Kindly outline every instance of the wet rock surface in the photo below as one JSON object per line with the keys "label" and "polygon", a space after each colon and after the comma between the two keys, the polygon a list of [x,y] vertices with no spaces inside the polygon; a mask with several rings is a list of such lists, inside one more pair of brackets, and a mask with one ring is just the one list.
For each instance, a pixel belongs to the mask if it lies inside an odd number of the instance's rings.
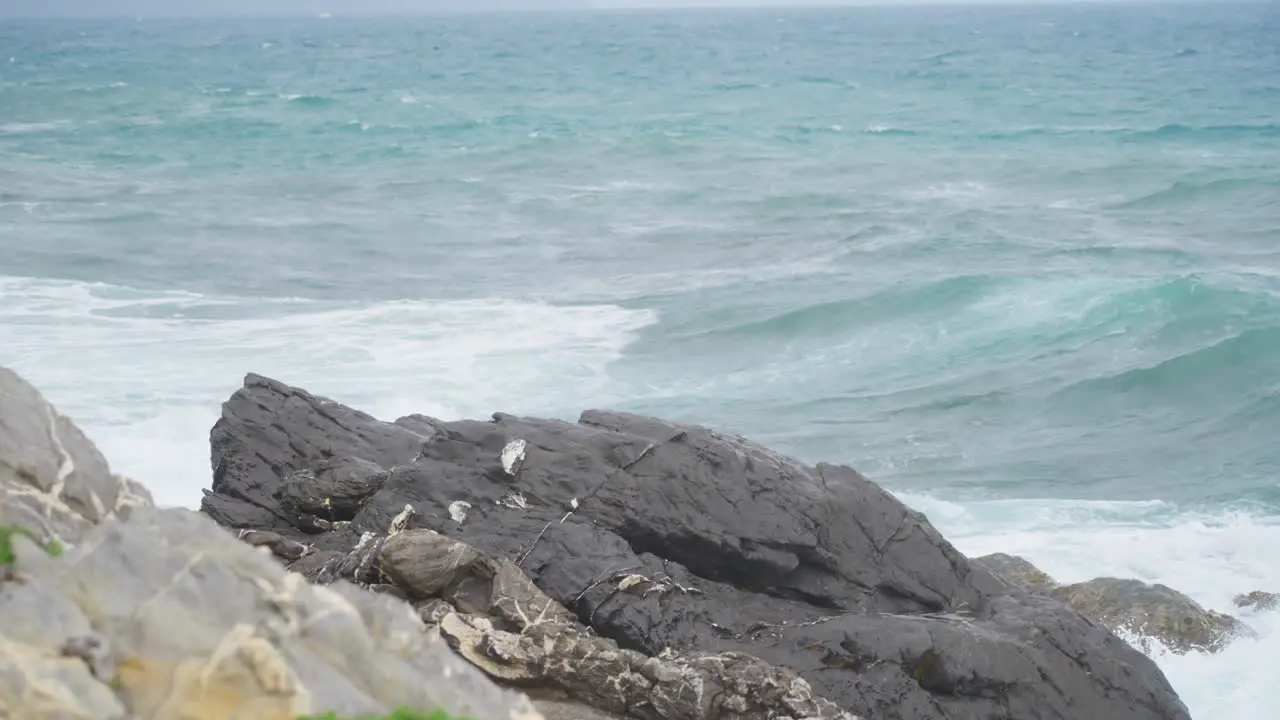
{"label": "wet rock surface", "polygon": [[[738,437],[622,412],[586,411],[577,423],[495,414],[491,420],[443,422],[416,415],[389,423],[273,380],[252,375],[226,403],[211,436],[214,481],[201,510],[277,554],[280,560],[317,583],[344,579],[410,600],[463,657],[506,684],[557,692],[570,703],[630,717],[833,717],[840,713],[890,719],[1188,718],[1188,713],[1154,662],[1057,600],[1029,593],[961,555],[919,514],[846,466],[802,464]],[[720,700],[688,694],[694,677]]]}
{"label": "wet rock surface", "polygon": [[986,568],[1001,578],[1030,593],[1043,595],[1057,587],[1058,583],[1051,577],[1022,557],[1001,553],[996,553],[975,558],[971,562]]}
{"label": "wet rock surface", "polygon": [[1018,587],[1059,600],[1095,623],[1112,630],[1125,632],[1139,648],[1150,651],[1153,639],[1174,653],[1201,652],[1211,653],[1220,651],[1234,639],[1255,636],[1254,631],[1233,616],[1206,609],[1184,594],[1162,584],[1150,584],[1134,579],[1101,577],[1069,585],[1060,585],[1025,559],[1003,554],[994,554],[974,559],[975,563],[983,565]]}

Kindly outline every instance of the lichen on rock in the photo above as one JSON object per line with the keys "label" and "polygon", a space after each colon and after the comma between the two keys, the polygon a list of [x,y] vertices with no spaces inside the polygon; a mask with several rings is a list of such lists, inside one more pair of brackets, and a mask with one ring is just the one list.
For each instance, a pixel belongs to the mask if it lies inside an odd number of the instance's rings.
{"label": "lichen on rock", "polygon": [[1144,652],[1152,651],[1154,641],[1175,654],[1191,652],[1216,653],[1238,638],[1256,636],[1250,627],[1233,616],[1206,609],[1184,594],[1162,584],[1150,584],[1134,579],[1102,577],[1062,586],[1022,557],[996,553],[978,558],[973,561],[983,565],[1014,585],[1027,591],[1060,600],[1093,622],[1126,636]]}

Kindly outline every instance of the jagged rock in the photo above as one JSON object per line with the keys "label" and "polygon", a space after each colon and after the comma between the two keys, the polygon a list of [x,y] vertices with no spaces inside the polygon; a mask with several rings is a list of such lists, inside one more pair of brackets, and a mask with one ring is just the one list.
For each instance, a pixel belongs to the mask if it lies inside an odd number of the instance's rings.
{"label": "jagged rock", "polygon": [[495,558],[428,529],[399,533],[381,546],[380,568],[418,597],[439,597],[462,612],[448,612],[438,621],[442,633],[460,654],[492,676],[515,684],[557,687],[593,707],[615,713],[664,718],[828,718],[832,720],[858,720],[851,714],[815,694],[809,684],[798,676],[743,653],[693,653],[665,659],[619,648],[614,641],[590,633],[572,614],[541,591],[511,561]]}
{"label": "jagged rock", "polygon": [[708,654],[693,653],[666,659],[650,657],[633,650],[620,649],[615,641],[595,635],[564,607],[542,592],[516,565],[428,529],[400,531],[367,546],[380,548],[371,572],[400,587],[418,602],[422,618],[437,627],[458,653],[498,681],[539,691],[559,690],[568,697],[603,712],[665,718],[828,718],[832,720],[858,720],[854,716],[815,694],[807,682],[792,673],[742,653]]}
{"label": "jagged rock", "polygon": [[317,532],[328,530],[331,523],[350,521],[387,478],[387,472],[378,465],[356,458],[344,457],[329,459],[318,463],[316,467],[300,469],[288,475],[281,485],[278,496],[281,508],[295,518],[295,523],[301,523]]}
{"label": "jagged rock", "polygon": [[[498,598],[533,594],[521,577],[617,649],[591,655],[617,674],[656,659],[722,682],[698,657],[731,654],[733,668],[790,668],[820,697],[861,716],[891,720],[1062,720],[1093,716],[1119,720],[1185,720],[1188,712],[1152,660],[1055,600],[1027,594],[959,554],[924,518],[851,469],[827,464],[810,466],[709,429],[621,413],[587,410],[577,424],[496,414],[491,421],[442,422],[417,416],[387,423],[276,381],[252,375],[226,403],[211,436],[216,479],[202,509],[230,528],[269,530],[317,548],[291,566],[319,581],[348,576],[361,583],[403,583],[410,598],[438,591],[456,612],[432,605],[442,633],[476,664],[510,682],[546,682],[548,671],[530,662],[555,663],[587,647],[563,617],[521,631],[519,618],[558,610],[525,598],[501,607]],[[387,468],[387,477],[346,525],[316,534],[280,507],[281,487],[290,476],[341,456]],[[614,703],[590,682],[567,690],[573,699],[609,711],[649,719],[656,710]],[[419,532],[425,528],[471,547],[454,563],[438,556],[449,540]],[[387,537],[407,503],[413,508],[412,529]],[[450,516],[456,502],[470,505],[463,523]]]}
{"label": "jagged rock", "polygon": [[[201,514],[181,509],[155,510],[141,487],[112,475],[106,462],[83,435],[17,376],[0,368],[0,518],[32,528],[36,541],[18,533],[11,537],[14,563],[0,583],[0,717],[27,720],[293,720],[303,714],[332,710],[342,714],[385,713],[398,706],[441,707],[457,715],[505,720],[542,720],[527,697],[501,688],[455,654],[437,633],[428,633],[410,604],[339,581],[327,587],[311,585],[263,551],[242,542]],[[251,532],[243,538],[298,562],[309,559],[287,538]],[[43,540],[56,535],[66,546],[55,558]]]}
{"label": "jagged rock", "polygon": [[238,538],[250,545],[265,548],[278,558],[287,562],[294,562],[310,552],[310,548],[305,544],[285,538],[277,533],[267,531],[241,530],[238,534]]}
{"label": "jagged rock", "polygon": [[971,562],[981,565],[1003,579],[1033,594],[1044,594],[1059,586],[1056,581],[1024,558],[1003,553],[994,553],[984,556],[973,558]]}
{"label": "jagged rock", "polygon": [[436,627],[448,615],[456,610],[444,600],[437,598],[432,598],[427,600],[418,602],[414,604],[417,611],[424,624],[430,627]]}
{"label": "jagged rock", "polygon": [[1131,637],[1131,641],[1149,652],[1152,639],[1158,641],[1167,649],[1175,653],[1198,652],[1218,652],[1237,637],[1254,635],[1252,629],[1232,616],[1205,609],[1185,595],[1162,584],[1151,585],[1134,579],[1100,578],[1064,586],[1058,584],[1049,576],[1021,557],[998,553],[973,559],[1015,585],[1030,592],[1052,597],[1065,603],[1093,622],[1114,631],[1122,631]]}
{"label": "jagged rock", "polygon": [[1053,589],[1051,595],[1067,604],[1095,622],[1111,629],[1128,631],[1137,637],[1133,642],[1147,650],[1150,640],[1157,640],[1169,650],[1179,654],[1194,651],[1216,653],[1237,637],[1254,635],[1253,631],[1234,617],[1206,609],[1187,596],[1162,584],[1148,584],[1137,580],[1102,577]]}
{"label": "jagged rock", "polygon": [[856,716],[815,695],[809,683],[793,672],[768,665],[757,657],[735,652],[712,654],[695,653],[665,659],[646,656],[634,651],[622,649],[608,639],[562,634],[547,642],[538,642],[529,637],[493,628],[487,619],[451,614],[441,622],[441,632],[463,656],[493,676],[513,682],[555,682],[590,706],[635,717],[755,719],[786,717],[841,720],[857,720]]}
{"label": "jagged rock", "polygon": [[1253,591],[1248,593],[1238,595],[1233,598],[1233,603],[1236,607],[1243,608],[1251,608],[1256,611],[1269,611],[1280,608],[1280,593],[1272,593],[1261,591]]}

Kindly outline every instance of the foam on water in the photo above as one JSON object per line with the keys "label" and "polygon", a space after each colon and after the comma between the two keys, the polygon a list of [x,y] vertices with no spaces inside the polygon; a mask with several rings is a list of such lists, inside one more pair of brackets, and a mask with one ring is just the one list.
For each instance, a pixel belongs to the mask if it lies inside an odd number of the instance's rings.
{"label": "foam on water", "polygon": [[249,370],[307,388],[389,420],[415,411],[443,418],[485,417],[492,412],[560,412],[571,418],[588,405],[606,403],[613,395],[605,369],[638,330],[656,320],[654,312],[607,305],[563,306],[508,300],[397,301],[366,304],[336,304],[294,299],[217,298],[182,292],[146,293],[119,286],[0,276],[0,346],[5,349],[5,364],[29,378],[64,412],[77,420],[119,471],[147,482],[159,503],[195,506],[209,481],[208,433],[222,403]]}
{"label": "foam on water", "polygon": [[[144,292],[121,286],[0,276],[0,342],[12,367],[32,380],[95,439],[118,470],[148,482],[160,503],[195,506],[209,478],[207,436],[221,401],[238,386],[246,368],[306,387],[388,419],[418,411],[445,418],[482,417],[495,410],[573,415],[581,408],[623,399],[611,386],[606,366],[619,357],[637,332],[656,321],[655,313],[602,305],[570,307],[508,300],[402,301],[346,305],[299,299],[249,299],[180,292]],[[1191,513],[1170,503],[1048,500],[946,501],[927,494],[899,492],[905,502],[926,512],[933,523],[967,555],[1010,552],[1027,558],[1063,583],[1103,576],[1132,577],[1177,588],[1209,608],[1237,614],[1259,632],[1259,639],[1240,639],[1216,656],[1170,654],[1157,645],[1151,652],[1197,718],[1265,717],[1270,708],[1275,656],[1280,656],[1280,613],[1241,613],[1230,605],[1234,594],[1280,587],[1280,571],[1272,549],[1280,545],[1280,518],[1239,512]]]}
{"label": "foam on water", "polygon": [[1162,583],[1185,593],[1207,608],[1236,615],[1258,632],[1258,639],[1239,638],[1217,655],[1171,653],[1157,643],[1148,653],[1156,660],[1197,720],[1270,717],[1274,714],[1276,661],[1280,656],[1280,612],[1241,611],[1233,606],[1232,597],[1239,593],[1280,588],[1280,565],[1275,558],[1275,548],[1280,546],[1280,517],[1253,514],[1245,510],[1208,513],[1183,511],[1169,503],[1048,500],[980,501],[960,504],[913,493],[897,493],[904,501],[922,511],[957,548],[972,558],[998,551],[1023,556],[1060,582],[1071,583],[1102,576],[1137,578],[1149,583]]}
{"label": "foam on water", "polygon": [[[118,468],[150,484],[162,502],[193,505],[209,479],[207,432],[245,372],[265,373],[389,419],[407,412],[482,418],[497,410],[574,418],[585,406],[610,406],[729,429],[805,460],[847,462],[920,506],[966,553],[1021,552],[1065,582],[1110,573],[1166,583],[1221,611],[1236,591],[1280,589],[1268,551],[1277,544],[1280,400],[1280,222],[1276,6],[1094,3],[1075,6],[678,13],[598,13],[379,20],[0,22],[7,63],[0,90],[0,363],[21,371],[82,424]],[[1159,658],[1198,720],[1270,718],[1279,614],[1247,619],[1264,634],[1217,655]]]}

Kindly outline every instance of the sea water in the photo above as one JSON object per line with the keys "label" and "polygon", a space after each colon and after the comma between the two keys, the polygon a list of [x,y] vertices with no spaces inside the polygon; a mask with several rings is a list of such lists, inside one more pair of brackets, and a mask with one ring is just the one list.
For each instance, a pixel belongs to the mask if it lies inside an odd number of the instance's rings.
{"label": "sea water", "polygon": [[[208,431],[246,371],[266,374],[390,419],[414,411],[455,419],[500,411],[574,419],[587,406],[647,412],[735,431],[806,460],[848,462],[921,510],[966,554],[1021,553],[1063,582],[1108,574],[1170,584],[1210,608],[1230,612],[1234,593],[1280,589],[1280,11],[1275,3],[517,14],[374,19],[0,21],[0,363],[24,374],[88,431],[117,469],[149,484],[160,503],[196,506],[210,480]],[[1198,720],[1254,720],[1272,715],[1280,667],[1280,615],[1241,615],[1261,633],[1214,656],[1153,653]]]}

